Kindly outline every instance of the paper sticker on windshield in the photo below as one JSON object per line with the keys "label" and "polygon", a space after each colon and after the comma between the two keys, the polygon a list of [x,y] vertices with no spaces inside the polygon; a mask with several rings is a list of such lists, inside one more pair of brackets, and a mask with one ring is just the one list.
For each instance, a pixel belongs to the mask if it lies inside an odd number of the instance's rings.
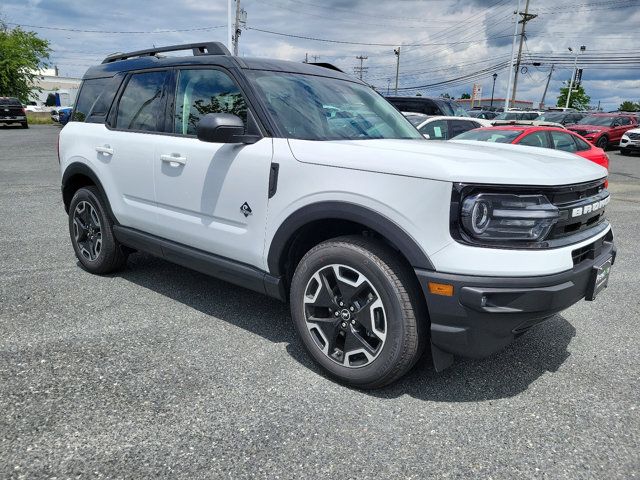
{"label": "paper sticker on windshield", "polygon": [[442,137],[441,128],[442,127],[434,126],[434,132],[436,137]]}

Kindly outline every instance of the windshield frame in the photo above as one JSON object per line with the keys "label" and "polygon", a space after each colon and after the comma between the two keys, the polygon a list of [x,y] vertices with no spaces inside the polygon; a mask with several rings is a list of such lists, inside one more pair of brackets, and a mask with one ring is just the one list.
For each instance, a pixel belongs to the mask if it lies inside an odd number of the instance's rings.
{"label": "windshield frame", "polygon": [[[247,69],[245,72],[246,80],[250,87],[252,95],[260,106],[269,123],[272,136],[276,138],[283,138],[295,140],[320,141],[343,141],[385,139],[424,140],[424,138],[413,124],[392,104],[379,93],[364,83],[349,79],[337,78],[333,76],[278,70],[256,69]],[[367,89],[377,100],[387,105],[386,109],[389,114],[394,116],[400,124],[405,127],[410,136],[384,137],[351,137],[341,136],[331,137],[301,138],[289,133],[286,127],[276,115],[266,96],[267,92],[262,88],[258,80],[263,76],[286,77],[306,77],[310,79],[319,79],[329,82],[339,82],[336,84],[349,84],[355,88]],[[319,98],[322,108],[328,103]]]}

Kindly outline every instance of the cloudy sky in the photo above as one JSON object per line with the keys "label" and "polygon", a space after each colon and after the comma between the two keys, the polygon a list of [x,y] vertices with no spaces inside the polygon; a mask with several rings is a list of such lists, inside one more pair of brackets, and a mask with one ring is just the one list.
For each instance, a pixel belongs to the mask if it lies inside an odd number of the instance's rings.
{"label": "cloudy sky", "polygon": [[[366,55],[364,79],[385,93],[390,84],[393,92],[396,62],[393,48],[402,45],[399,86],[403,94],[439,95],[443,93],[458,96],[471,90],[474,81],[482,85],[484,96],[490,96],[493,72],[498,74],[495,97],[505,97],[517,0],[305,0],[240,0],[247,13],[247,26],[240,38],[240,56],[272,57],[302,62],[307,53],[311,62],[315,55],[319,61],[331,62],[351,74],[359,63],[355,56]],[[2,0],[0,15],[11,28],[18,24],[49,40],[53,50],[51,63],[59,66],[61,75],[80,76],[91,65],[99,62],[109,53],[134,50],[156,46],[209,40],[226,41],[227,0]],[[640,101],[640,54],[638,50],[638,33],[640,29],[640,0],[530,0],[529,11],[539,16],[527,24],[526,42],[523,47],[524,61],[518,88],[518,99],[540,102],[551,64],[556,63],[546,103],[554,103],[562,81],[571,77],[573,57],[567,48],[585,45],[587,49],[580,60],[584,69],[583,83],[595,106],[600,101],[603,109],[614,109],[624,100]],[[526,0],[521,0],[523,12]]]}

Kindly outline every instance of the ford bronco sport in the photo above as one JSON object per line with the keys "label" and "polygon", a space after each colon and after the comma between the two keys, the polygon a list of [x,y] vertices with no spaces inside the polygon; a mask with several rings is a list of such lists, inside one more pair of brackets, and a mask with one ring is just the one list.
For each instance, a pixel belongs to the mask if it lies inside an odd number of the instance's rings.
{"label": "ford bronco sport", "polygon": [[[70,122],[61,131],[59,142],[63,197],[74,251],[84,269],[100,275],[124,268],[129,252],[143,251],[291,303],[292,321],[311,357],[336,378],[362,388],[382,387],[404,375],[428,345],[437,371],[447,368],[456,356],[484,357],[502,348],[527,329],[585,297],[591,301],[606,284],[615,255],[612,230],[604,214],[610,196],[604,186],[606,169],[568,153],[508,145],[477,145],[427,141],[390,103],[363,83],[328,65],[233,57],[222,44],[212,43],[167,47],[110,56],[86,72]],[[188,56],[161,56],[162,52],[191,50]]]}

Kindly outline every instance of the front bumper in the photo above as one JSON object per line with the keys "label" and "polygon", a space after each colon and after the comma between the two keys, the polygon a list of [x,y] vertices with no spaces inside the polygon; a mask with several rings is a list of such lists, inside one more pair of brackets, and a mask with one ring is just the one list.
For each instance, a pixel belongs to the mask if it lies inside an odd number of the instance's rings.
{"label": "front bumper", "polygon": [[[574,304],[586,296],[594,266],[600,265],[611,255],[615,261],[616,249],[613,240],[613,235],[610,231],[606,236],[596,241],[587,248],[577,249],[574,253],[575,266],[570,270],[551,275],[528,277],[493,277],[460,275],[416,269],[416,273],[426,298],[431,324],[431,343],[436,370],[441,370],[452,364],[453,355],[476,358],[486,357],[508,345],[514,338],[536,324]],[[453,285],[453,296],[438,295],[429,292],[429,282]]]}
{"label": "front bumper", "polygon": [[631,151],[636,151],[634,152],[640,151],[640,140],[630,140],[626,138],[623,137],[620,142],[619,147],[626,150]]}

